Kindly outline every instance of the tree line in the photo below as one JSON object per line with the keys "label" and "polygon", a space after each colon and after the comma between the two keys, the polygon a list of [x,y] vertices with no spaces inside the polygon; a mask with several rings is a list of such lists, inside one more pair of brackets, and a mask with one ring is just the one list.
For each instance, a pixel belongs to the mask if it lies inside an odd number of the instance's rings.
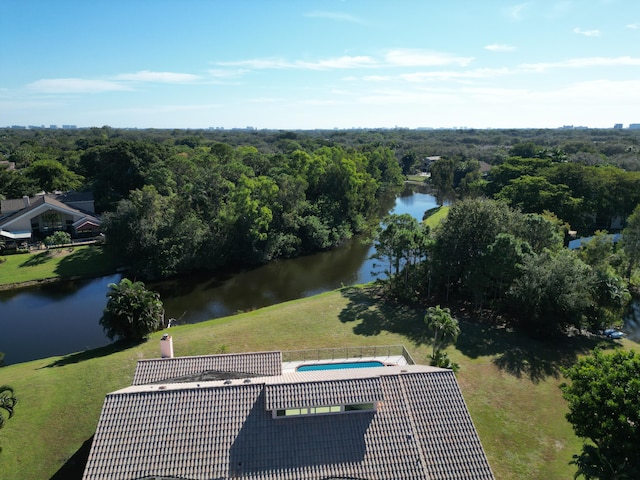
{"label": "tree line", "polygon": [[431,304],[439,300],[446,304],[462,301],[469,303],[479,310],[487,309],[510,318],[514,325],[537,335],[551,336],[575,329],[603,330],[606,325],[619,322],[631,298],[630,290],[637,281],[634,275],[640,262],[640,207],[636,207],[629,219],[620,244],[615,244],[610,236],[601,231],[576,251],[567,249],[564,244],[567,226],[553,213],[524,213],[507,205],[504,201],[483,198],[461,200],[452,205],[445,220],[433,230],[407,215],[390,215],[384,221],[375,241],[378,257],[386,267],[387,278],[383,281],[387,295],[405,301]]}

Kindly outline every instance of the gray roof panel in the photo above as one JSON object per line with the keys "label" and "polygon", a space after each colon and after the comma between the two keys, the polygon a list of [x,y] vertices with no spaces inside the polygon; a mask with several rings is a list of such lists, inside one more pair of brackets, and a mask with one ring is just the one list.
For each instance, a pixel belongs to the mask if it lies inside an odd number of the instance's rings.
{"label": "gray roof panel", "polygon": [[180,377],[214,371],[219,372],[226,372],[245,373],[251,376],[257,375],[268,376],[281,374],[282,362],[282,352],[265,352],[217,355],[138,360],[132,385],[141,385],[166,381]]}
{"label": "gray roof panel", "polygon": [[[264,480],[304,479],[317,480],[333,477],[386,480],[415,479],[493,479],[492,474],[452,371],[423,366],[404,366],[292,374],[251,379],[248,383],[238,380],[185,384],[137,385],[109,394],[106,398],[85,471],[84,480],[123,480],[159,476],[193,479],[226,479],[230,478]],[[304,402],[319,402],[327,398],[334,400],[379,400],[377,411],[273,419],[269,408]]]}

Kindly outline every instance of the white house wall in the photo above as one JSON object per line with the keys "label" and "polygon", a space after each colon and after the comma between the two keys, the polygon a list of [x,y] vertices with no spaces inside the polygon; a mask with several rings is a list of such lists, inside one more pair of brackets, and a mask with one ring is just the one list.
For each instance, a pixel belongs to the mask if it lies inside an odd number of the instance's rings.
{"label": "white house wall", "polygon": [[32,231],[32,225],[31,220],[37,217],[39,225],[41,229],[41,220],[39,217],[44,213],[52,211],[62,214],[62,220],[63,228],[66,227],[66,221],[71,220],[74,222],[86,216],[81,213],[76,214],[71,211],[55,207],[48,204],[44,204],[27,213],[18,217],[12,221],[8,222],[3,225],[3,229],[10,231]]}

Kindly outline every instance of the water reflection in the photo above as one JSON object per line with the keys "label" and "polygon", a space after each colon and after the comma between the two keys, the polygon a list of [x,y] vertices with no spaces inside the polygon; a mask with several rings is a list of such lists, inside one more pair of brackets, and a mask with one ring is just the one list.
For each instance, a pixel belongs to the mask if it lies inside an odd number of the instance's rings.
{"label": "water reflection", "polygon": [[0,351],[5,352],[5,364],[17,363],[38,358],[64,354],[105,345],[109,342],[98,323],[106,302],[107,284],[121,280],[118,274],[88,281],[78,281],[8,292],[0,292]]}

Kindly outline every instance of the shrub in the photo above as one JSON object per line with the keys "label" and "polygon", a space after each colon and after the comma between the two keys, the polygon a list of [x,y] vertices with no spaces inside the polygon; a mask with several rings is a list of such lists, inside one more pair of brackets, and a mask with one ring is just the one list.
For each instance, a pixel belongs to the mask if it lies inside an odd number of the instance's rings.
{"label": "shrub", "polygon": [[71,237],[69,233],[61,231],[56,231],[51,235],[47,236],[44,240],[44,244],[48,247],[56,245],[62,245],[71,243]]}

